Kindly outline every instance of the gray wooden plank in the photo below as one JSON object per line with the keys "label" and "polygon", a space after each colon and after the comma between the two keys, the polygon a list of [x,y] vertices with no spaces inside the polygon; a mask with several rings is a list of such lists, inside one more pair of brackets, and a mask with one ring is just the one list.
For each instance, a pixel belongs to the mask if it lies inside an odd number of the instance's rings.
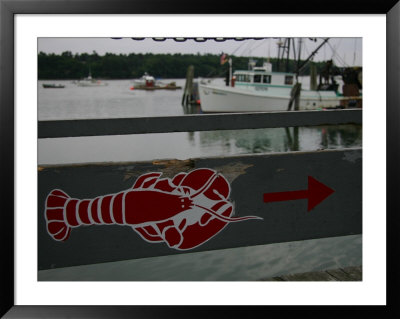
{"label": "gray wooden plank", "polygon": [[277,276],[275,277],[263,279],[260,280],[262,281],[286,281],[281,277]]}
{"label": "gray wooden plank", "polygon": [[341,269],[335,269],[333,270],[327,270],[327,274],[328,273],[332,276],[336,278],[337,280],[342,281],[353,281],[355,280],[351,277],[345,272]]}
{"label": "gray wooden plank", "polygon": [[[357,234],[362,233],[362,182],[361,178],[362,166],[362,153],[360,149],[249,155],[230,157],[201,158],[184,161],[177,160],[145,162],[44,166],[39,168],[38,185],[38,215],[39,269],[44,269],[131,259],[246,246]],[[192,250],[180,251],[170,248],[164,243],[150,243],[145,241],[128,225],[95,225],[73,228],[70,237],[66,242],[57,242],[47,233],[44,215],[44,204],[47,196],[53,189],[61,189],[72,198],[87,199],[108,194],[114,194],[130,189],[138,176],[148,172],[161,172],[163,177],[171,178],[181,172],[187,172],[199,168],[210,168],[222,174],[231,185],[230,201],[234,204],[235,217],[254,215],[263,219],[229,223],[223,230],[210,240]],[[334,190],[335,192],[309,212],[307,206],[308,200],[304,199],[265,203],[262,198],[264,193],[293,191],[307,189],[307,176],[312,176]]]}
{"label": "gray wooden plank", "polygon": [[49,121],[38,121],[38,138],[76,137],[83,136],[119,135],[153,133],[185,132],[219,130],[233,130],[238,129],[288,127],[299,126],[327,125],[348,124],[362,124],[362,109],[347,109],[345,110],[305,111],[281,112],[245,113],[229,114],[209,114],[161,117],[124,118],[106,119],[57,120]]}
{"label": "gray wooden plank", "polygon": [[324,271],[309,272],[296,274],[289,274],[280,276],[276,276],[271,278],[262,279],[262,281],[362,281],[362,266],[356,267],[350,267],[335,269],[331,269]]}
{"label": "gray wooden plank", "polygon": [[362,268],[361,266],[359,267],[348,267],[341,269],[344,272],[353,280],[357,281],[361,281],[362,279]]}
{"label": "gray wooden plank", "polygon": [[336,281],[338,280],[329,274],[330,273],[324,272],[310,272],[308,273],[285,275],[281,277],[285,280],[283,281]]}

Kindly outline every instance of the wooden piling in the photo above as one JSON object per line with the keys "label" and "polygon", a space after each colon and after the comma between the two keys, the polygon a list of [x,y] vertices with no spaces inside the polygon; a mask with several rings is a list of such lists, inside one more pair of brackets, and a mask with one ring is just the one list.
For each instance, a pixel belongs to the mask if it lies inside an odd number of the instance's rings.
{"label": "wooden piling", "polygon": [[310,90],[317,90],[317,72],[315,63],[311,63],[310,66]]}
{"label": "wooden piling", "polygon": [[187,70],[185,86],[184,92],[182,98],[182,103],[181,101],[182,106],[186,106],[190,104],[192,102],[191,99],[193,88],[194,69],[194,65],[190,65]]}
{"label": "wooden piling", "polygon": [[299,110],[300,102],[301,84],[301,83],[298,82],[292,87],[291,92],[291,98],[288,105],[288,110],[289,112],[292,108],[293,103],[294,101],[294,110],[298,111]]}

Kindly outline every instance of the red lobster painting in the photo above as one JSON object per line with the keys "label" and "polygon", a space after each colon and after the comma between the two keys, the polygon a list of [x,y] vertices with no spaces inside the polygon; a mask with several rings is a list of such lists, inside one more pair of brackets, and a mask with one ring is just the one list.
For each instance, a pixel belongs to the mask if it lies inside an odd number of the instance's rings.
{"label": "red lobster painting", "polygon": [[162,173],[158,172],[147,173],[138,177],[132,188],[118,193],[101,196],[91,199],[78,199],[69,197],[66,193],[58,189],[52,190],[46,198],[45,215],[48,233],[55,241],[64,241],[68,239],[72,229],[84,225],[96,225],[113,224],[130,226],[146,241],[152,243],[164,242],[171,248],[182,250],[192,249],[201,245],[219,233],[228,223],[261,218],[256,216],[233,217],[234,210],[233,205],[229,200],[230,186],[224,176],[211,169],[202,168],[179,173],[172,178],[161,178]]}

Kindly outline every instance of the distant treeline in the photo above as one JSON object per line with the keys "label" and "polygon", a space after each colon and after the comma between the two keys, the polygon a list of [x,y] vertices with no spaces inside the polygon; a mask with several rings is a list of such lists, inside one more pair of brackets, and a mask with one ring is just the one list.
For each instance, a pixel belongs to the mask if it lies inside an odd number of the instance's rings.
{"label": "distant treeline", "polygon": [[[98,55],[95,51],[91,54],[75,54],[67,51],[59,55],[40,52],[38,55],[38,79],[80,79],[88,76],[90,71],[93,78],[114,79],[128,79],[141,77],[146,72],[157,78],[185,78],[187,69],[190,65],[194,66],[195,77],[224,77],[228,68],[228,63],[220,65],[220,56],[209,54],[200,55],[190,54],[130,54],[128,55],[107,53],[103,56]],[[249,57],[241,57],[231,56],[234,70],[242,69],[248,69]],[[278,59],[270,59],[274,71],[286,71],[286,62],[278,66]],[[297,62],[289,60],[287,67],[290,72],[294,71]],[[251,58],[257,61],[257,66],[261,66],[266,60],[266,58]],[[302,72],[303,75],[309,75],[309,65],[307,65]],[[316,63],[318,71],[323,68],[323,63]]]}

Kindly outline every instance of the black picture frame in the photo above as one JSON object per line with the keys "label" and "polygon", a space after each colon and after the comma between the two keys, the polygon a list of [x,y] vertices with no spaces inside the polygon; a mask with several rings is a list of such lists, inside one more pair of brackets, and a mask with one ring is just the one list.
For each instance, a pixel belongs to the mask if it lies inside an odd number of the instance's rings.
{"label": "black picture frame", "polygon": [[[10,318],[138,318],[162,318],[166,317],[193,318],[203,318],[211,316],[226,317],[247,317],[250,311],[259,310],[261,307],[227,307],[215,306],[211,307],[167,306],[29,306],[15,305],[14,274],[14,163],[15,159],[14,152],[14,18],[16,14],[187,14],[216,14],[237,13],[255,14],[259,13],[270,14],[324,14],[385,14],[387,21],[387,106],[387,141],[387,164],[386,168],[387,178],[387,277],[381,279],[387,282],[387,306],[368,309],[369,313],[376,312],[379,318],[399,316],[399,310],[396,293],[400,277],[395,275],[398,264],[395,251],[400,236],[396,230],[399,205],[396,200],[399,178],[399,149],[397,145],[400,134],[399,118],[400,86],[399,76],[400,4],[396,1],[364,1],[360,0],[327,2],[323,1],[259,3],[247,2],[245,7],[237,3],[213,2],[207,0],[196,3],[187,1],[139,0],[134,1],[114,0],[54,0],[50,1],[36,0],[0,0],[0,178],[2,189],[0,193],[1,205],[1,237],[0,315]],[[299,316],[318,314],[317,310],[327,312],[327,306],[310,311],[307,307],[272,307],[267,310],[260,309],[268,315],[275,314],[284,315],[289,311]],[[360,315],[360,308],[334,307],[328,311],[330,315]]]}

